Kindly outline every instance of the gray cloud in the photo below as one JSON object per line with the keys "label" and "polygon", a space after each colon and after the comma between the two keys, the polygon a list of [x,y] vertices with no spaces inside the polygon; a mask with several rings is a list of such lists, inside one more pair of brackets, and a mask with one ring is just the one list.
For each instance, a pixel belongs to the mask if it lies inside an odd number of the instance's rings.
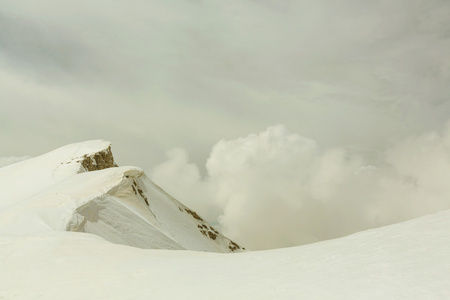
{"label": "gray cloud", "polygon": [[66,84],[77,80],[84,84],[88,83],[87,79],[93,80],[95,77],[89,75],[99,70],[102,58],[94,53],[80,41],[78,41],[75,37],[65,36],[65,33],[55,28],[34,20],[2,13],[0,16],[0,53],[3,57],[6,64],[9,68],[15,69],[26,75],[31,77],[40,82],[53,85],[63,82]]}

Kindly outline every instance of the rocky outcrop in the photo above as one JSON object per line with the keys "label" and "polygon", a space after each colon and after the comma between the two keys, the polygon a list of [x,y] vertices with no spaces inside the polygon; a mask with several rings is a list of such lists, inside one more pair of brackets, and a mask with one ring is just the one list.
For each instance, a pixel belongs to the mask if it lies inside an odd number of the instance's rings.
{"label": "rocky outcrop", "polygon": [[87,171],[93,171],[105,169],[107,168],[118,167],[118,165],[114,162],[114,158],[112,154],[111,147],[109,146],[108,148],[102,151],[96,153],[90,156],[84,155],[81,161],[83,168]]}

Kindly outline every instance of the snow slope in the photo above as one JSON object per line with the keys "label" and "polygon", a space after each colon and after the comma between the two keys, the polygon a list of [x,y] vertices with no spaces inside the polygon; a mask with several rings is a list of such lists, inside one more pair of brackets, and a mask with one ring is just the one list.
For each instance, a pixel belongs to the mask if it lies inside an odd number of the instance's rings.
{"label": "snow slope", "polygon": [[25,236],[0,236],[0,299],[118,299],[449,299],[450,292],[450,210],[403,223],[363,232],[342,238],[304,246],[274,250],[231,254],[144,249],[109,243],[94,235],[74,232],[50,232]]}
{"label": "snow slope", "polygon": [[200,218],[197,214],[174,199],[149,180],[139,168],[131,167],[117,167],[112,156],[109,142],[101,141],[89,141],[60,148],[47,154],[12,165],[0,169],[0,234],[13,234],[17,235],[36,234],[51,231],[75,231],[93,233],[111,242],[143,248],[170,249],[184,249],[204,251],[222,252],[239,251],[240,247],[222,235]]}
{"label": "snow slope", "polygon": [[[254,252],[226,253],[148,249],[146,234],[155,234],[157,245],[175,249],[195,247],[198,242],[202,247],[218,248],[220,244],[212,246],[196,225],[205,224],[190,211],[146,179],[141,169],[130,167],[101,169],[114,163],[104,154],[101,159],[94,159],[99,152],[99,142],[106,155],[110,144],[96,141],[92,147],[93,151],[87,155],[88,145],[72,145],[61,154],[41,157],[0,169],[0,200],[2,204],[0,215],[0,299],[450,299],[450,210],[406,222],[362,232],[338,239],[297,247]],[[146,204],[137,187],[141,189],[150,205]],[[41,179],[31,176],[30,172],[41,174]],[[94,157],[86,163],[81,162],[83,158]],[[24,178],[38,180],[29,184]],[[42,172],[36,172],[35,167],[39,167]],[[96,168],[101,170],[82,172]]]}

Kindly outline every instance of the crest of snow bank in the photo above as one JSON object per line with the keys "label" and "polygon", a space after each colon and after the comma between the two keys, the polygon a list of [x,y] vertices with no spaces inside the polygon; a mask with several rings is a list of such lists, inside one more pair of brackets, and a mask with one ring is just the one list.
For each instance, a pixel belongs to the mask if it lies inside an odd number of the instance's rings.
{"label": "crest of snow bank", "polygon": [[450,186],[447,181],[450,176],[450,125],[441,133],[433,132],[400,141],[383,151],[376,166],[369,164],[363,156],[352,154],[343,148],[321,149],[315,141],[290,132],[282,125],[269,128],[263,132],[232,140],[222,140],[215,145],[206,164],[207,176],[203,180],[199,174],[198,167],[188,163],[187,154],[181,150],[173,151],[168,161],[155,167],[151,177],[171,193],[206,216],[210,222],[219,222],[226,235],[243,242],[251,249],[273,248],[308,243],[338,237],[362,230],[398,222],[434,212],[450,208]]}
{"label": "crest of snow bank", "polygon": [[321,299],[446,299],[450,292],[449,280],[450,254],[450,210],[406,222],[362,232],[346,237],[309,245],[266,251],[248,252],[232,255],[186,251],[163,251],[142,249],[109,243],[95,236],[71,232],[55,232],[31,236],[0,236],[0,297],[27,299],[41,298],[52,299],[89,299],[93,298],[118,299],[148,299],[150,294],[155,299],[295,299],[301,298]]}
{"label": "crest of snow bank", "polygon": [[93,140],[85,142],[67,145],[42,155],[22,161],[0,168],[0,194],[1,198],[0,205],[0,209],[10,206],[42,191],[53,185],[66,179],[82,171],[81,160],[99,153],[107,151],[112,143],[101,140]]}
{"label": "crest of snow bank", "polygon": [[0,157],[0,168],[12,164],[31,158],[31,156],[23,156],[19,157],[13,156],[9,156],[11,157]]}
{"label": "crest of snow bank", "polygon": [[111,242],[142,248],[173,249],[184,249],[205,251],[228,252],[240,251],[241,247],[224,236],[207,223],[194,211],[185,206],[166,193],[147,178],[141,169],[133,167],[119,167],[115,164],[109,142],[99,141],[91,141],[63,147],[39,157],[1,169],[0,175],[5,185],[0,190],[1,209],[0,214],[0,233],[20,235],[34,234],[51,231],[76,231],[96,234]]}

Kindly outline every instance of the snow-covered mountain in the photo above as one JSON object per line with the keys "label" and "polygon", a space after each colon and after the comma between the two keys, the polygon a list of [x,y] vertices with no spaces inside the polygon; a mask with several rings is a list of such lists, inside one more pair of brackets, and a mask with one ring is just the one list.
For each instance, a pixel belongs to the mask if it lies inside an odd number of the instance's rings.
{"label": "snow-covered mountain", "polygon": [[[450,299],[450,210],[406,222],[366,231],[341,238],[303,246],[265,251],[235,251],[239,253],[214,253],[205,251],[228,252],[238,246],[218,233],[193,212],[168,195],[147,179],[140,169],[133,167],[115,167],[108,142],[94,141],[64,147],[44,155],[0,169],[0,299]],[[166,249],[186,249],[203,251],[174,251]]]}
{"label": "snow-covered mountain", "polygon": [[95,234],[111,242],[143,248],[166,249],[182,249],[217,252],[227,252],[240,251],[241,247],[221,234],[205,221],[195,212],[177,201],[148,179],[141,169],[134,167],[119,167],[115,164],[109,141],[89,141],[82,143],[72,144],[35,158],[11,165],[0,169],[0,234],[36,234],[51,231],[75,231]]}

